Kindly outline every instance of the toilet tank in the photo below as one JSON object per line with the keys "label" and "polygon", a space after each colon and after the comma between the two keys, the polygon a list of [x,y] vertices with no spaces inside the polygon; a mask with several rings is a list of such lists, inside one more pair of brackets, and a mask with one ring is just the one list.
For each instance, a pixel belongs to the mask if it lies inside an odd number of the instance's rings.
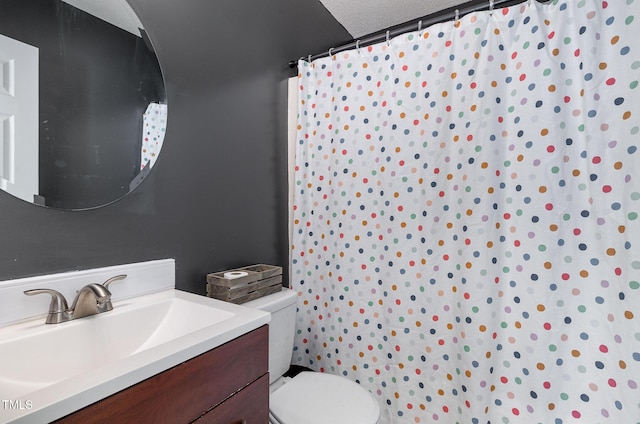
{"label": "toilet tank", "polygon": [[241,305],[242,306],[257,309],[271,313],[271,320],[269,323],[269,362],[270,384],[283,375],[290,367],[293,350],[295,327],[296,305],[297,293],[291,289],[283,288],[280,292],[247,302]]}

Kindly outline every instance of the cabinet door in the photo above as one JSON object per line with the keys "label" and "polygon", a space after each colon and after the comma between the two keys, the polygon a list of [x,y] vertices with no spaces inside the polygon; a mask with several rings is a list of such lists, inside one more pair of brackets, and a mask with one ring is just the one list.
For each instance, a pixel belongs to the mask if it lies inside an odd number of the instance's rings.
{"label": "cabinet door", "polygon": [[243,389],[213,409],[192,424],[263,424],[268,423],[269,399],[269,376],[267,374]]}

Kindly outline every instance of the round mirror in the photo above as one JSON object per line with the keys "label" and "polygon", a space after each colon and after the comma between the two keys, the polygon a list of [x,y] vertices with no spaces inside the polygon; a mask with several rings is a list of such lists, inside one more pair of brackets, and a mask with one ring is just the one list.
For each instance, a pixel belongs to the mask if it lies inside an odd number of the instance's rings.
{"label": "round mirror", "polygon": [[163,143],[167,116],[166,93],[158,60],[138,18],[125,0],[0,0],[0,151],[0,188],[25,201],[48,207],[70,210],[88,209],[108,204],[127,194],[141,182],[153,167]]}

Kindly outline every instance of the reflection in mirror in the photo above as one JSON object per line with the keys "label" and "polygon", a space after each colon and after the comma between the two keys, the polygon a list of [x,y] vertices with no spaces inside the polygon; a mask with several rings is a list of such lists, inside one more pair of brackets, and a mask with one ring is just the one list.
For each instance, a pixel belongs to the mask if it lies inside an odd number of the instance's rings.
{"label": "reflection in mirror", "polygon": [[146,176],[154,164],[163,142],[167,116],[166,95],[160,67],[155,54],[140,22],[125,0],[0,0],[0,188],[24,200],[49,207],[72,210],[93,208],[113,202],[134,189]]}

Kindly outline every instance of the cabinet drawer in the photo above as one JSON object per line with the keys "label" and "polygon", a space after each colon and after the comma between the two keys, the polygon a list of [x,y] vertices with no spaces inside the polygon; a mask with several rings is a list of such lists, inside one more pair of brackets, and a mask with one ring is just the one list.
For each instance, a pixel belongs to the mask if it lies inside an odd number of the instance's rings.
{"label": "cabinet drawer", "polygon": [[85,424],[112,422],[116,423],[142,423],[146,422],[178,424],[191,422],[241,389],[268,373],[268,326],[266,325],[179,365],[84,408],[57,421],[60,424],[80,423]]}
{"label": "cabinet drawer", "polygon": [[196,421],[192,424],[263,424],[268,423],[269,417],[269,376],[267,374],[229,398]]}

